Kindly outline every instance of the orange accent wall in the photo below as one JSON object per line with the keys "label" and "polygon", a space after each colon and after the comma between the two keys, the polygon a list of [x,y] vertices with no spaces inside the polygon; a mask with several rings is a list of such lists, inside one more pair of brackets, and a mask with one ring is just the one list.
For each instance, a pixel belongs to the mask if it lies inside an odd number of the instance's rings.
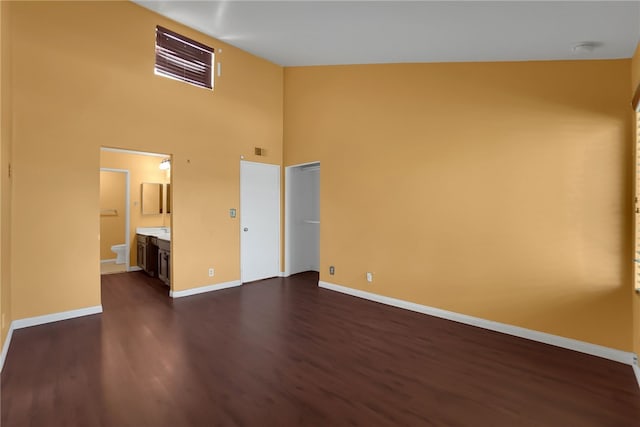
{"label": "orange accent wall", "polygon": [[[319,160],[321,164],[321,280],[400,299],[624,350],[631,351],[632,312],[628,294],[632,268],[626,257],[631,247],[630,174],[629,60],[496,63],[401,64],[285,68],[284,166]],[[366,283],[365,272],[374,272],[373,283]],[[328,265],[336,266],[335,276],[328,275]]]}
{"label": "orange accent wall", "polygon": [[[101,146],[172,154],[173,203],[172,224],[173,290],[179,290],[239,279],[239,221],[228,217],[229,208],[239,208],[239,164],[241,154],[248,160],[282,164],[283,68],[168,20],[130,2],[16,2],[11,4],[12,67],[14,162],[13,235],[21,238],[12,240],[12,316],[17,319],[100,304],[99,239],[99,175]],[[214,92],[154,75],[154,26],[161,25],[216,48],[216,61],[222,62],[222,76],[216,79]],[[254,157],[253,146],[266,147],[267,157]],[[214,265],[216,278],[208,278],[207,270]]]}

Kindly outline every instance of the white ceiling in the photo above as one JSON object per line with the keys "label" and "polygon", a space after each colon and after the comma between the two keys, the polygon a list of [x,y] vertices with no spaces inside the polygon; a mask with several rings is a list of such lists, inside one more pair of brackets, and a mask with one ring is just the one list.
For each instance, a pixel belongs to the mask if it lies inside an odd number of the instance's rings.
{"label": "white ceiling", "polygon": [[[640,38],[640,0],[628,1],[330,1],[244,1],[236,0],[220,1],[134,0],[139,4],[160,14],[249,52],[283,66],[411,62],[508,61],[578,59],[610,59],[631,57]],[[575,44],[586,41],[599,43],[599,47],[590,53],[576,53],[571,49]]]}

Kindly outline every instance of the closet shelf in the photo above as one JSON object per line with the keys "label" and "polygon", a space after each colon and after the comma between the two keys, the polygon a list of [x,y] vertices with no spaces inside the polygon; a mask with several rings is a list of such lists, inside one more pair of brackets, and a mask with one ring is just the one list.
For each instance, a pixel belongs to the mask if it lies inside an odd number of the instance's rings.
{"label": "closet shelf", "polygon": [[304,223],[313,224],[320,224],[320,221],[316,220],[303,220]]}

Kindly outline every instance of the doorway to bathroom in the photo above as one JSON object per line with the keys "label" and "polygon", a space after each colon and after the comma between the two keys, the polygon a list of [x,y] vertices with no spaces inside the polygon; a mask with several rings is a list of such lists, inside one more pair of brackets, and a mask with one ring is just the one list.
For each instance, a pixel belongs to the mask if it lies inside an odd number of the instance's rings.
{"label": "doorway to bathroom", "polygon": [[172,154],[167,154],[137,151],[110,147],[100,147],[100,256],[101,274],[143,271],[154,281],[170,289],[172,275],[171,234],[173,197],[171,166]]}
{"label": "doorway to bathroom", "polygon": [[129,171],[124,169],[100,168],[100,250],[101,274],[108,274],[129,271],[129,224],[130,220],[129,203]]}

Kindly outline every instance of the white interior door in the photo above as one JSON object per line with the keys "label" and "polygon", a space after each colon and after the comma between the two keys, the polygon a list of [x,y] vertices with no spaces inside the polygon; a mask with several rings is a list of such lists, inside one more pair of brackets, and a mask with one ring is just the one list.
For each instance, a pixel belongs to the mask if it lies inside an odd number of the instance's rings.
{"label": "white interior door", "polygon": [[274,165],[241,161],[240,170],[240,217],[241,249],[241,282],[248,282],[278,276],[280,272],[280,166]]}

